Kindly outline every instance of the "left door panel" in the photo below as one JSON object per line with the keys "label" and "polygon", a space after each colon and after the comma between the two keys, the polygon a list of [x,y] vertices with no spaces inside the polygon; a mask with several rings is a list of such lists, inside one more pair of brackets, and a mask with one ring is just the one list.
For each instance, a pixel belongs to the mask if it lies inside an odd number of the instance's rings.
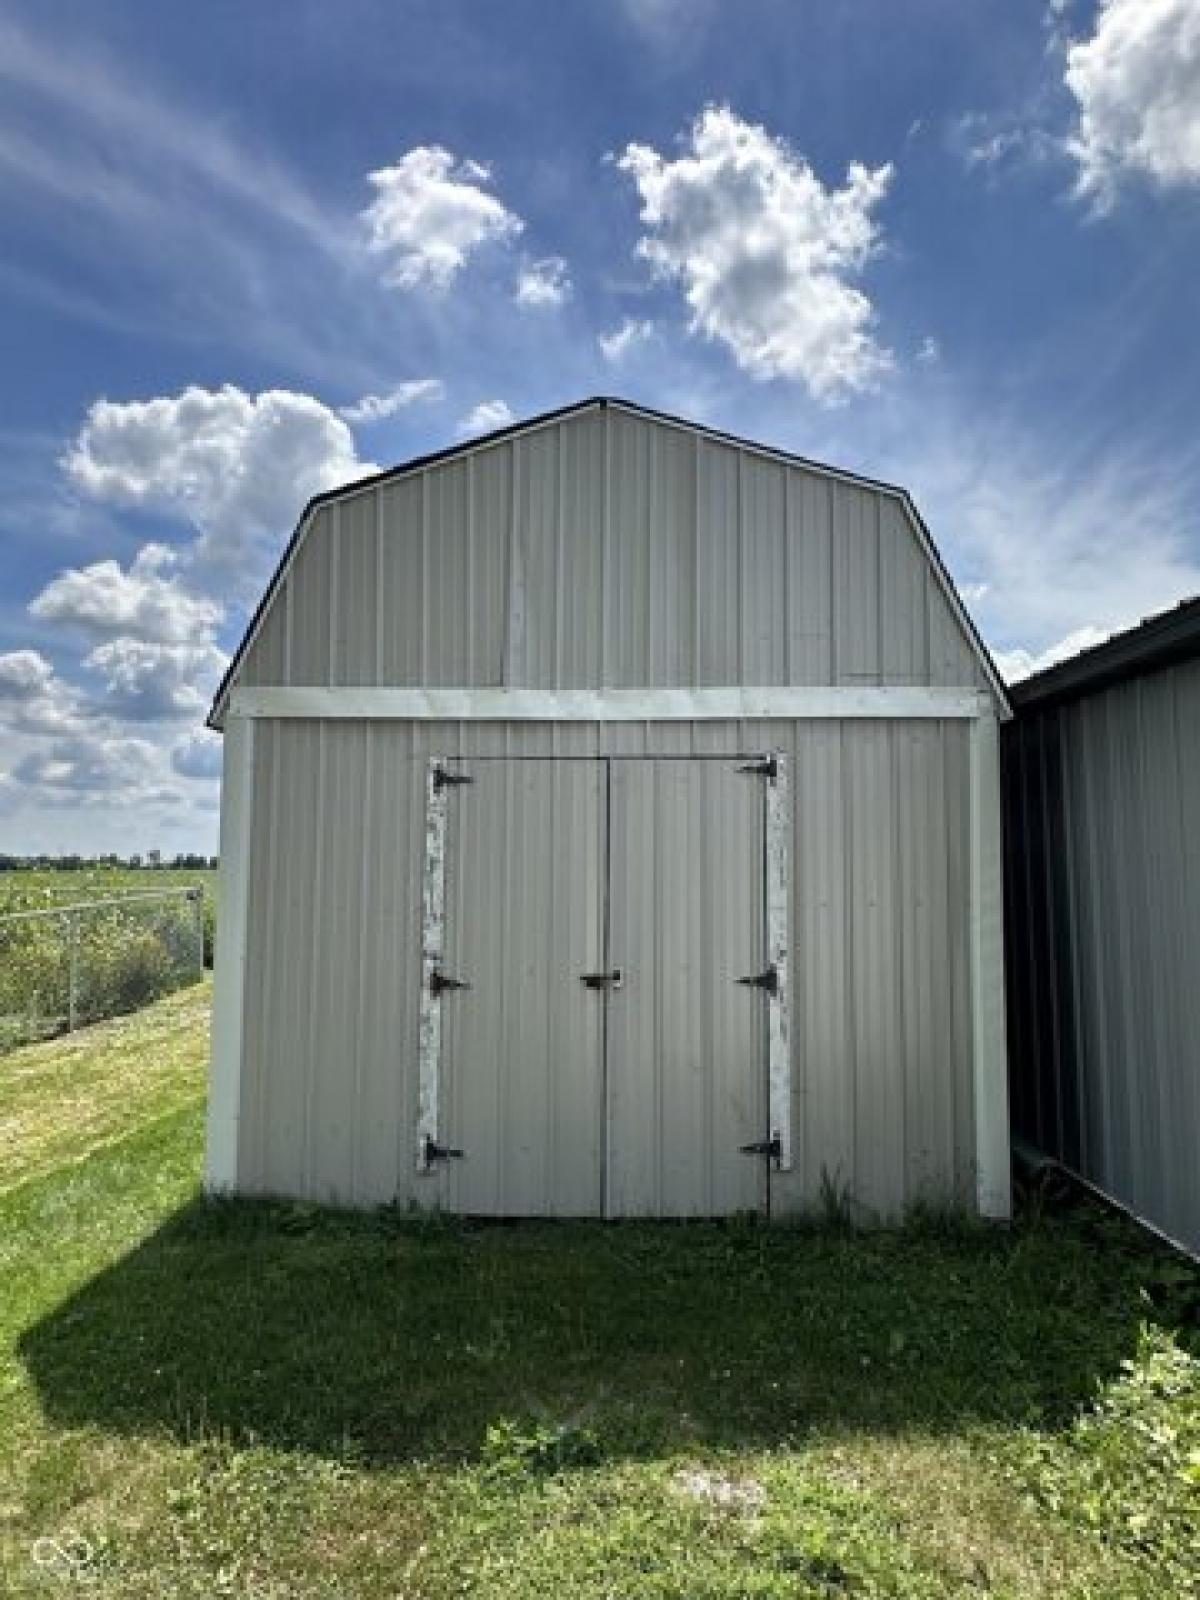
{"label": "left door panel", "polygon": [[443,1144],[463,1151],[429,1176],[439,1204],[462,1214],[588,1216],[602,1214],[604,1161],[604,999],[581,982],[580,975],[602,966],[605,934],[605,781],[602,762],[586,760],[518,759],[455,763],[456,771],[472,782],[455,786],[447,807],[444,973],[470,987],[441,991],[440,1123]]}

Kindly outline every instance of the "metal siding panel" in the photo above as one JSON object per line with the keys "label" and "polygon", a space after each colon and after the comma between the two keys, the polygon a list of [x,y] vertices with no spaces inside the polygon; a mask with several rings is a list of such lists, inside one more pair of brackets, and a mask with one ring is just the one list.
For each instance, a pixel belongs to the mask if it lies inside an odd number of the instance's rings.
{"label": "metal siding panel", "polygon": [[477,672],[475,661],[475,612],[477,603],[473,580],[470,470],[466,460],[458,460],[425,474],[424,611],[427,632],[424,651],[423,683],[434,685],[457,685],[473,679]]}
{"label": "metal siding panel", "polygon": [[855,1184],[855,1101],[851,948],[849,938],[848,792],[844,783],[843,744],[845,731],[842,725],[809,723],[796,725],[793,769],[795,846],[793,876],[794,911],[793,1014],[794,1082],[801,1087],[795,1118],[801,1161],[801,1204],[816,1207],[827,1184],[837,1193]]}
{"label": "metal siding panel", "polygon": [[353,724],[329,725],[321,727],[320,792],[318,798],[320,825],[318,897],[314,910],[314,956],[310,990],[310,1083],[309,1176],[305,1192],[322,1203],[347,1204],[353,1196],[353,1150],[360,1021],[357,1008],[361,879],[361,796],[366,734]]}
{"label": "metal siding panel", "polygon": [[313,872],[320,825],[313,792],[318,770],[319,726],[311,723],[295,723],[278,732],[278,811],[281,831],[279,899],[279,933],[260,954],[266,977],[259,1003],[269,1007],[264,1023],[266,1076],[262,1108],[264,1131],[261,1189],[269,1194],[307,1196],[306,1142],[308,1121],[308,1094],[311,1072],[311,1036],[308,1001],[313,981],[313,950],[319,883]]}
{"label": "metal siding panel", "polygon": [[559,614],[564,583],[560,486],[560,428],[553,428],[526,437],[513,446],[519,457],[515,498],[514,548],[519,552],[515,567],[524,588],[520,606],[524,626],[519,675],[511,681],[537,687],[559,687]]}
{"label": "metal siding panel", "polygon": [[970,901],[970,730],[962,724],[947,724],[944,735],[944,791],[946,810],[946,897],[949,938],[949,1001],[952,1019],[955,1163],[959,1202],[973,1211],[976,1204],[976,1139],[969,912]]}
{"label": "metal siding panel", "polygon": [[605,417],[592,415],[561,429],[562,509],[562,543],[564,563],[557,575],[557,595],[559,681],[566,687],[588,687],[604,681],[601,668],[604,578],[604,511],[607,493],[606,479]]}
{"label": "metal siding panel", "polygon": [[275,725],[266,722],[256,728],[250,848],[248,853],[250,878],[248,890],[243,1058],[238,1136],[239,1189],[253,1193],[264,1185],[265,1098],[271,1079],[271,1030],[273,1019],[268,965],[278,913],[277,899],[280,886],[278,744]]}
{"label": "metal siding panel", "polygon": [[379,521],[381,536],[381,579],[386,601],[380,656],[382,679],[384,684],[415,685],[423,683],[423,652],[426,633],[423,518],[425,497],[423,473],[379,488],[375,492],[380,498]]}
{"label": "metal siding panel", "polygon": [[763,798],[759,781],[720,761],[614,761],[611,776],[610,960],[625,971],[625,984],[609,1001],[609,1215],[714,1215],[755,1208],[765,1200],[764,1162],[741,1154],[738,1145],[766,1135],[764,995],[736,983],[736,977],[759,969],[763,958]]}
{"label": "metal siding panel", "polygon": [[741,657],[739,683],[769,685],[785,682],[785,605],[787,597],[786,566],[787,547],[784,505],[785,469],[778,464],[743,454],[739,453],[742,584],[740,590],[741,612]]}
{"label": "metal siding panel", "polygon": [[377,645],[378,543],[375,497],[365,495],[348,501],[339,508],[337,547],[336,621],[333,630],[334,647],[331,662],[331,682],[340,685],[375,685],[378,677]]}
{"label": "metal siding panel", "polygon": [[290,582],[291,625],[289,682],[308,685],[326,684],[331,681],[331,639],[333,598],[331,592],[332,515],[330,507],[324,507],[314,516],[308,535],[298,555]]}
{"label": "metal siding panel", "polygon": [[842,684],[881,682],[880,571],[880,550],[877,495],[839,483],[834,490],[834,654],[835,682]]}
{"label": "metal siding panel", "polygon": [[906,1145],[906,1201],[940,1204],[953,1199],[956,1191],[954,1123],[955,1046],[952,1010],[945,981],[949,960],[946,836],[947,824],[941,724],[898,726],[894,735],[898,859],[897,946],[901,999]]}
{"label": "metal siding panel", "polygon": [[424,821],[424,760],[410,756],[405,728],[367,726],[361,774],[360,944],[355,1003],[358,1007],[358,1054],[354,1073],[353,1199],[362,1205],[414,1198],[410,1131],[415,1124],[416,1070],[421,963],[419,926],[421,841]]}
{"label": "metal siding panel", "polygon": [[895,829],[890,730],[887,725],[861,723],[845,730],[851,840],[850,907],[853,972],[855,1055],[855,1196],[860,1205],[884,1218],[896,1218],[904,1207],[905,1128],[903,1071],[897,1064],[896,1042],[902,1035],[899,1001],[895,900]]}
{"label": "metal siding panel", "polygon": [[288,683],[287,666],[287,629],[286,596],[281,596],[279,602],[273,606],[265,618],[260,632],[242,667],[240,681],[247,686],[280,686]]}
{"label": "metal siding panel", "polygon": [[926,610],[928,564],[917,543],[907,516],[895,501],[879,501],[881,582],[882,680],[885,684],[925,684],[929,682],[929,638]]}
{"label": "metal siding panel", "polygon": [[737,683],[739,670],[740,572],[737,452],[699,439],[697,443],[696,615],[696,681],[700,686]]}
{"label": "metal siding panel", "polygon": [[610,418],[609,536],[604,613],[606,626],[605,659],[609,681],[614,686],[643,684],[648,681],[647,645],[650,629],[650,475],[651,429],[618,412]]}
{"label": "metal siding panel", "polygon": [[953,686],[973,684],[986,688],[987,682],[974,651],[955,615],[932,567],[925,563],[926,608],[928,631],[928,675],[925,681],[934,686]]}
{"label": "metal siding panel", "polygon": [[788,468],[786,574],[787,682],[799,686],[833,684],[832,636],[833,616],[832,515],[833,486],[827,478]]}

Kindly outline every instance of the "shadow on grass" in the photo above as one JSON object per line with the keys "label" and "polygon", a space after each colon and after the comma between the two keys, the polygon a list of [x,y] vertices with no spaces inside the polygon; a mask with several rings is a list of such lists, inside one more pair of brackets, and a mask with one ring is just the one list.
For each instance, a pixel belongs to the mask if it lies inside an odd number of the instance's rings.
{"label": "shadow on grass", "polygon": [[1013,1234],[929,1229],[870,1235],[734,1226],[420,1224],[391,1216],[361,1217],[261,1204],[195,1202],[27,1333],[20,1347],[51,1421],[187,1439],[217,1434],[366,1464],[475,1455],[488,1424],[504,1416],[589,1427],[610,1455],[780,1444],[817,1430],[960,1431],[973,1423],[1054,1425],[1070,1416],[1131,1351],[1141,1315],[1139,1254],[1056,1220]]}

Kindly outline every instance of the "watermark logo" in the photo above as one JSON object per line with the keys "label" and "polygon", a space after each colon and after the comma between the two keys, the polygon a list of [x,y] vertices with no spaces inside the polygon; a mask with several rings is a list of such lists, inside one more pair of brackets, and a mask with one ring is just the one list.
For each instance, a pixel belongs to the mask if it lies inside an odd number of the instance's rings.
{"label": "watermark logo", "polygon": [[69,1583],[88,1584],[96,1581],[95,1550],[87,1539],[72,1530],[66,1530],[57,1536],[44,1536],[35,1540],[31,1548],[31,1555],[34,1566],[44,1575]]}

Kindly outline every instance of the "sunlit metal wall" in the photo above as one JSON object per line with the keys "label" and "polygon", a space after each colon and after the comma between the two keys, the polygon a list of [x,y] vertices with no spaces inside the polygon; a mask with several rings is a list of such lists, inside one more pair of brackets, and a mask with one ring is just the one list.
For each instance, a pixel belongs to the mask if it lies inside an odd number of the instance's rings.
{"label": "sunlit metal wall", "polygon": [[[348,1203],[427,1202],[434,1190],[414,1169],[421,955],[421,879],[428,757],[750,755],[776,748],[789,757],[793,822],[790,874],[791,1034],[795,1167],[770,1179],[775,1213],[820,1207],[824,1195],[840,1195],[862,1217],[895,1217],[915,1201],[974,1203],[975,1130],[969,937],[969,725],[965,722],[837,721],[641,724],[362,723],[264,719],[257,724],[238,1163],[240,1189]],[[708,862],[717,881],[734,869]],[[468,911],[472,886],[455,887]]]}

